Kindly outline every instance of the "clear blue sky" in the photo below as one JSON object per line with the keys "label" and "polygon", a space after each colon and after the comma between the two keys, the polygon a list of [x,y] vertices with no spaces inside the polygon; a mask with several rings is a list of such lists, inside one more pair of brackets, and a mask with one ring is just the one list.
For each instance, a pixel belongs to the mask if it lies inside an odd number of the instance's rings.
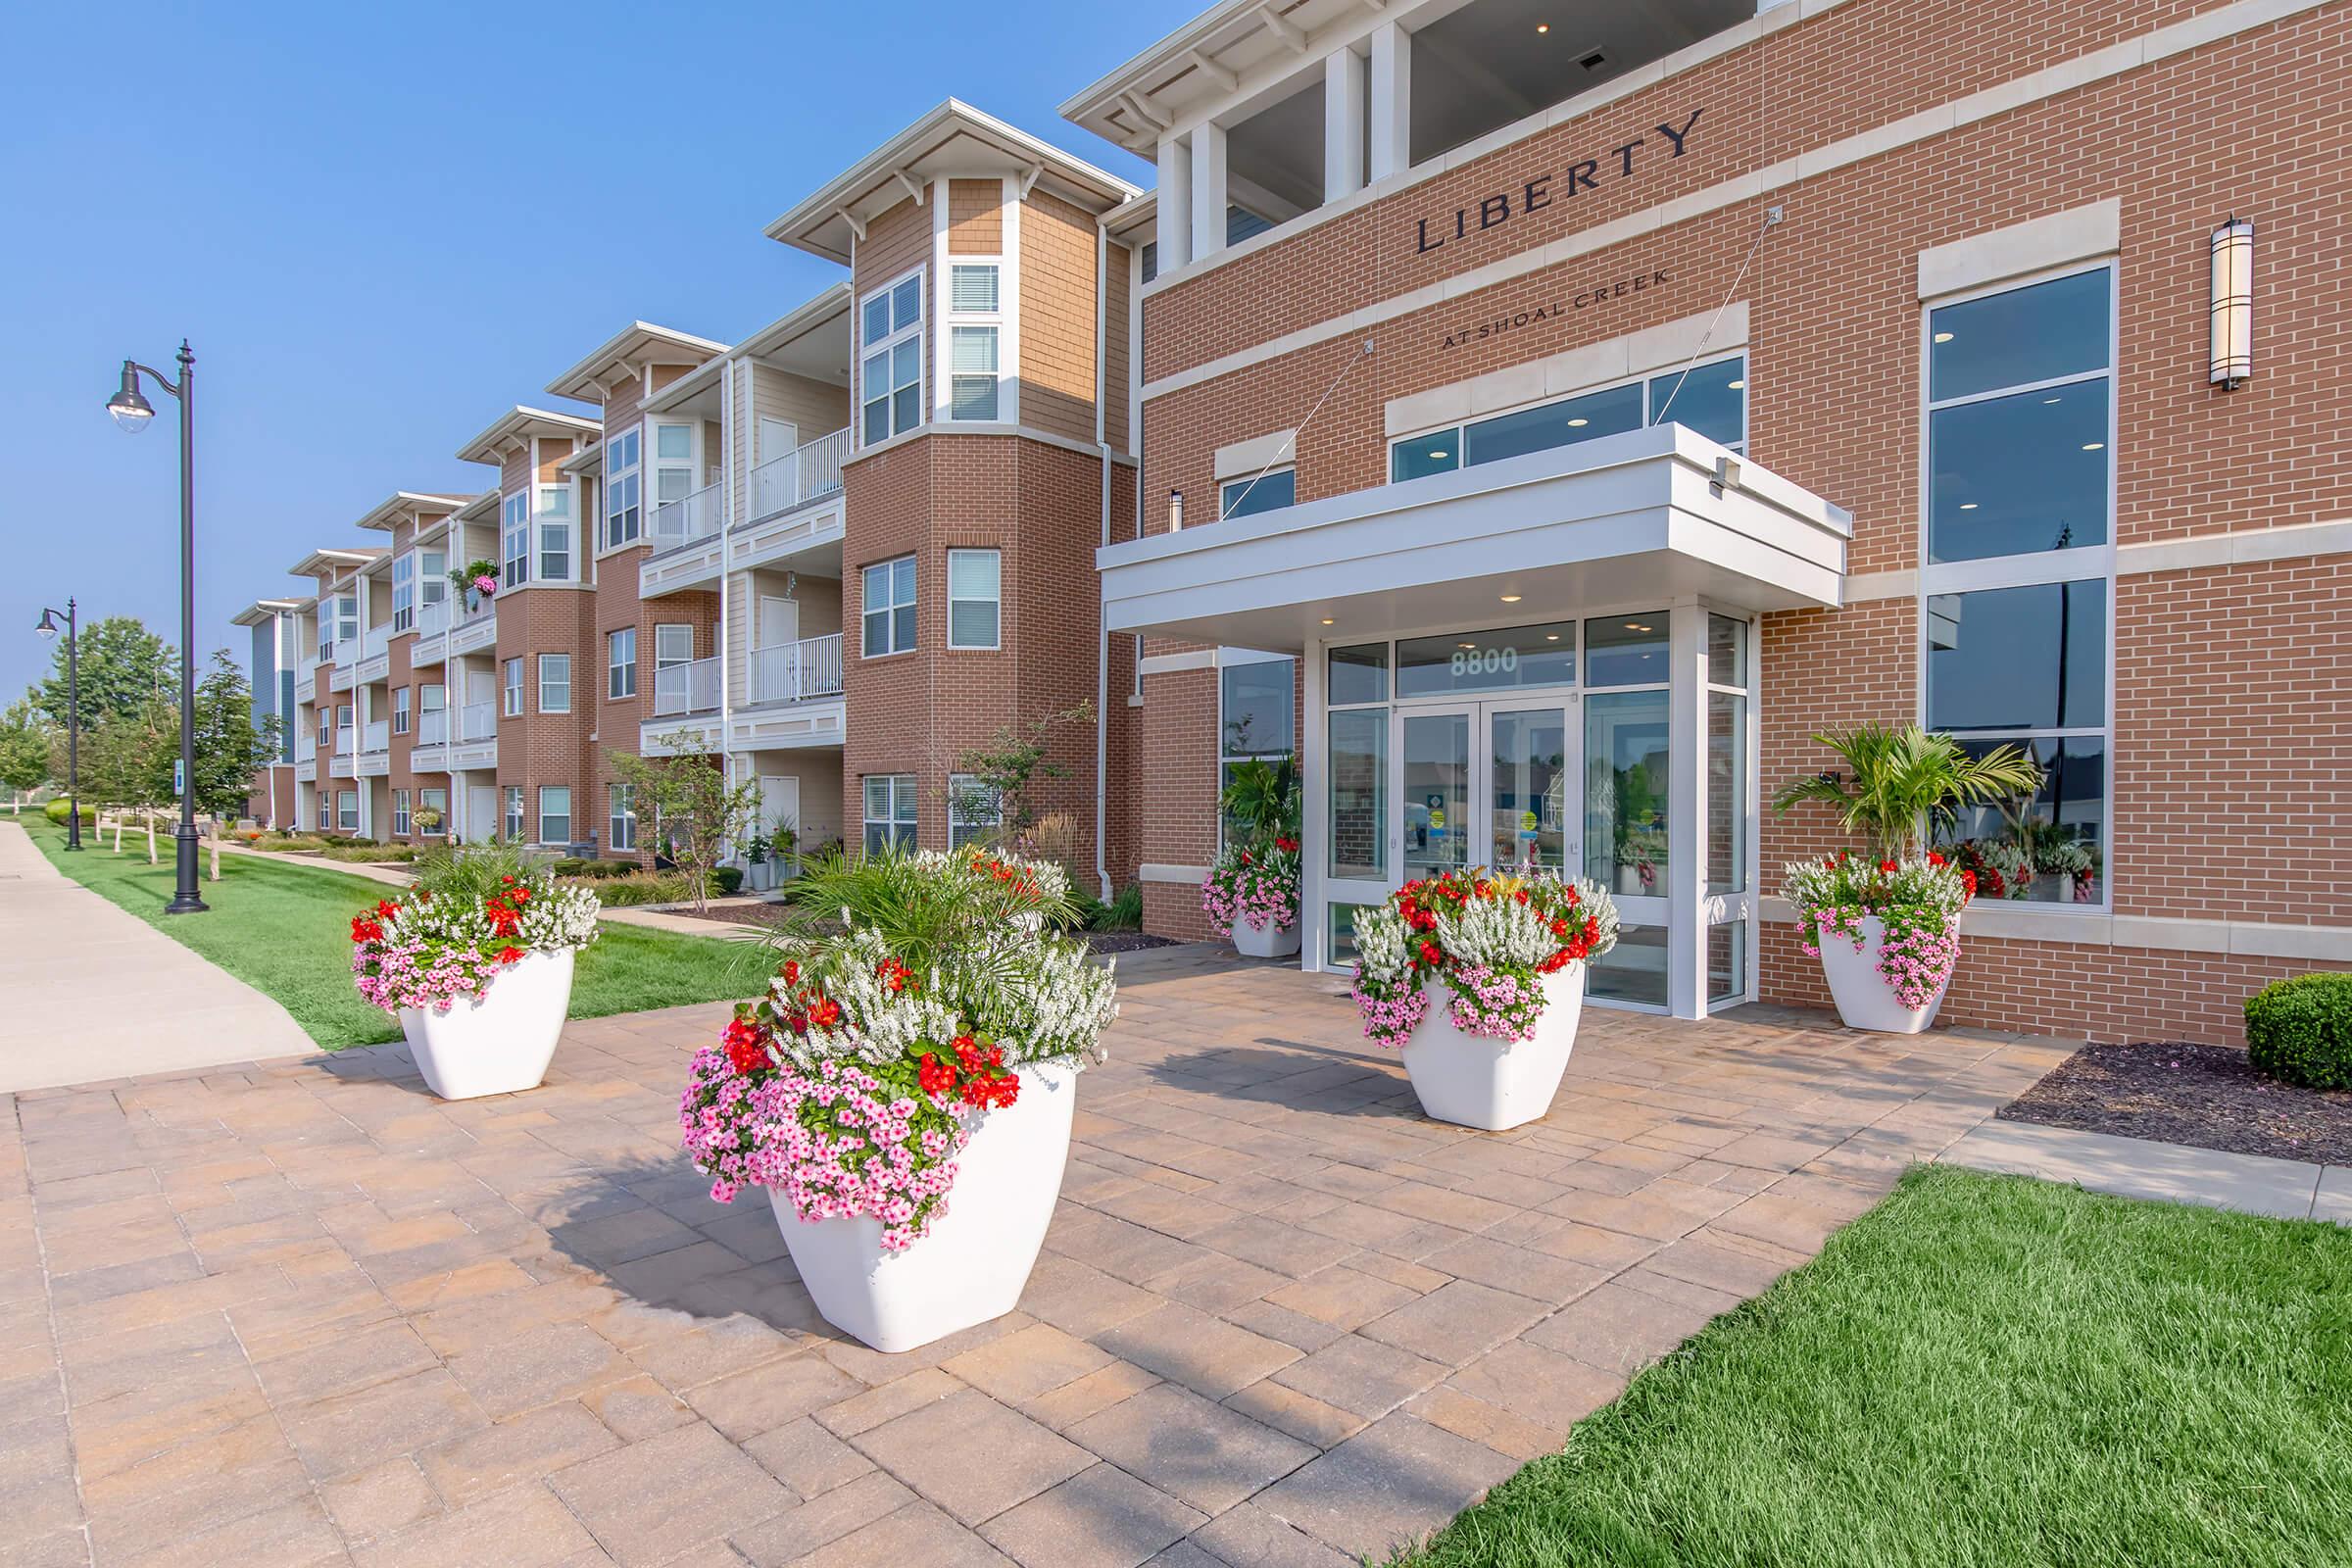
{"label": "clear blue sky", "polygon": [[351,522],[395,489],[481,489],[488,470],[454,460],[458,445],[516,401],[547,403],[545,383],[633,318],[733,342],[837,277],[825,264],[760,236],[768,220],[950,94],[1145,184],[1149,166],[1058,119],[1054,106],[1200,10],[1206,0],[1056,0],[974,12],[969,5],[755,5],[4,6],[12,70],[0,156],[0,704],[46,667],[50,647],[31,632],[41,608],[78,594],[85,617],[131,612],[178,644],[176,410],[151,391],[160,416],[138,437],[119,433],[102,409],[125,355],[166,369],[183,334],[197,357],[197,650],[245,644],[227,618],[256,598],[300,591],[284,570],[312,547],[356,541]]}

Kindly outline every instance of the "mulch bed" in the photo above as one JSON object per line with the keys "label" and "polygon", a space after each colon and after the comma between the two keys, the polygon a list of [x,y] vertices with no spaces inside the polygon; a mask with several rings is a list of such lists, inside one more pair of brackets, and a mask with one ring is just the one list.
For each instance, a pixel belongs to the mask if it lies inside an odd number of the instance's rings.
{"label": "mulch bed", "polygon": [[1996,1114],[2001,1118],[2229,1152],[2352,1166],[2352,1093],[2312,1091],[2278,1082],[2255,1072],[2243,1051],[2200,1045],[2161,1042],[2085,1046]]}

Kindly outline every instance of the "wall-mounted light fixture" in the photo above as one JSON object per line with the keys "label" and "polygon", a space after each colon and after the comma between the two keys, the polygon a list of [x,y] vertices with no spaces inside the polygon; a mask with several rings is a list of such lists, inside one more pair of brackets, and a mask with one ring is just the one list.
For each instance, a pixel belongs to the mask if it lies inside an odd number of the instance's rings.
{"label": "wall-mounted light fixture", "polygon": [[2253,224],[2232,217],[2213,231],[2210,242],[2210,383],[2229,389],[2241,385],[2251,375],[2251,354]]}
{"label": "wall-mounted light fixture", "polygon": [[1184,497],[1181,489],[1170,489],[1168,504],[1168,520],[1169,532],[1181,531],[1184,525]]}

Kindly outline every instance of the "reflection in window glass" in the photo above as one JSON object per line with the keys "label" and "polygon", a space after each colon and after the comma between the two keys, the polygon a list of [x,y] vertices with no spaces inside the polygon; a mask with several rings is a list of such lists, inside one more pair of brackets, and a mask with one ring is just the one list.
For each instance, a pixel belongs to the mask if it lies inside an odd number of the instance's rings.
{"label": "reflection in window glass", "polygon": [[1930,561],[1963,561],[2104,544],[2109,539],[2108,382],[2099,379],[1937,409],[1930,413]]}
{"label": "reflection in window glass", "polygon": [[1930,399],[1938,401],[2105,368],[2109,362],[2110,271],[2102,269],[1936,309],[1930,318]]}
{"label": "reflection in window glass", "polygon": [[1643,389],[1638,382],[1471,423],[1464,430],[1463,462],[1475,466],[1642,427],[1643,420]]}
{"label": "reflection in window glass", "polygon": [[1711,894],[1737,893],[1745,889],[1747,812],[1743,802],[1747,745],[1746,697],[1733,693],[1709,692],[1707,702],[1706,863],[1707,891]]}
{"label": "reflection in window glass", "polygon": [[2091,580],[1931,596],[1928,601],[1928,724],[1937,730],[2024,730],[2102,727],[2105,723],[2107,649],[2106,582]]}
{"label": "reflection in window glass", "polygon": [[1220,514],[1222,517],[1242,516],[1290,507],[1296,502],[1296,473],[1294,469],[1284,468],[1226,481],[1220,488]]}
{"label": "reflection in window glass", "polygon": [[1335,903],[1329,906],[1329,956],[1332,963],[1353,962],[1356,956],[1353,929],[1354,922],[1361,906]]}
{"label": "reflection in window glass", "polygon": [[1332,711],[1328,716],[1330,873],[1333,878],[1378,880],[1386,878],[1388,750],[1389,715],[1385,708]]}
{"label": "reflection in window glass", "polygon": [[1487,863],[1496,866],[1531,865],[1563,870],[1568,779],[1565,765],[1566,716],[1562,708],[1545,709],[1491,713],[1492,756],[1490,771],[1489,843],[1484,852]]}
{"label": "reflection in window glass", "polygon": [[2100,736],[1966,739],[1962,744],[1971,755],[1982,756],[2001,744],[2017,745],[2044,769],[2044,784],[2031,801],[1966,808],[1937,824],[1936,840],[1947,848],[1960,846],[1962,861],[1979,873],[1979,897],[2059,904],[2097,904],[2102,898],[2106,834],[2106,740]]}
{"label": "reflection in window glass", "polygon": [[1392,447],[1392,481],[1396,482],[1453,470],[1460,466],[1461,433],[1458,428],[1397,441]]}
{"label": "reflection in window glass", "polygon": [[1594,998],[1663,1008],[1668,1005],[1668,935],[1662,926],[1638,926],[1622,925],[1616,946],[1589,965],[1588,994]]}
{"label": "reflection in window glass", "polygon": [[1588,620],[1584,625],[1587,647],[1586,679],[1590,686],[1619,686],[1667,682],[1669,669],[1668,643],[1670,612],[1661,611]]}
{"label": "reflection in window glass", "polygon": [[1622,897],[1665,897],[1668,866],[1669,693],[1662,691],[1594,693],[1586,700],[1585,874]]}
{"label": "reflection in window glass", "polygon": [[1226,664],[1221,667],[1221,751],[1225,757],[1287,756],[1294,750],[1293,706],[1295,661],[1286,658]]}
{"label": "reflection in window glass", "polygon": [[1707,1000],[1711,1004],[1740,999],[1746,991],[1746,971],[1745,953],[1747,928],[1744,921],[1734,921],[1708,926],[1706,936],[1707,973]]}
{"label": "reflection in window glass", "polygon": [[1396,647],[1396,688],[1400,698],[1575,683],[1575,623],[1553,622],[1535,625],[1403,640]]}
{"label": "reflection in window glass", "polygon": [[1384,642],[1329,650],[1327,666],[1327,704],[1334,707],[1387,701],[1387,684],[1388,647]]}
{"label": "reflection in window glass", "polygon": [[1734,359],[1654,377],[1649,381],[1650,423],[1676,422],[1737,451],[1743,448],[1745,429],[1745,368],[1743,359]]}
{"label": "reflection in window glass", "polygon": [[1749,622],[1718,614],[1709,614],[1707,624],[1708,682],[1713,685],[1745,689],[1747,685],[1747,652],[1750,629]]}

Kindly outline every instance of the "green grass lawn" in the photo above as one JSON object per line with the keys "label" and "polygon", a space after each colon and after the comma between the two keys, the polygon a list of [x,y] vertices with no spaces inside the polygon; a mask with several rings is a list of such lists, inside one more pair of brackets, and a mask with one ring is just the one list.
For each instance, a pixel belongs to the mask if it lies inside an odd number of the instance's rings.
{"label": "green grass lawn", "polygon": [[[328,1049],[398,1040],[402,1035],[398,1020],[361,1001],[350,972],[349,918],[395,890],[342,871],[222,853],[220,881],[201,884],[209,913],[167,917],[161,912],[174,890],[170,842],[161,843],[162,864],[147,864],[144,834],[124,834],[122,856],[86,829],[81,854],[64,854],[64,828],[28,814],[21,819],[38,847],[66,873],[279,1002],[318,1044]],[[757,944],[699,938],[608,922],[578,959],[569,1016],[577,1018],[753,996],[769,968],[767,950]]]}
{"label": "green grass lawn", "polygon": [[2091,1196],[2072,1188],[1937,1166],[1915,1170],[1883,1205],[1835,1237],[1821,1257],[1712,1325],[1573,1431],[1564,1452],[1535,1461],[1407,1560],[1419,1568],[1633,1564],[1744,1568],[1888,1568],[1892,1565],[2288,1565],[2352,1564],[2352,1228]]}

